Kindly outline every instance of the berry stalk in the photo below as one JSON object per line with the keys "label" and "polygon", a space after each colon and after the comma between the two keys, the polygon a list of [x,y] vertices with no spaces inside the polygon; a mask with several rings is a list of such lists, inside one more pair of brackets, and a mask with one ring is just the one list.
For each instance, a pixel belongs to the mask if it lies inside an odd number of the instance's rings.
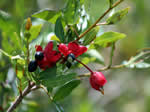
{"label": "berry stalk", "polygon": [[79,60],[75,58],[75,60],[81,64],[87,69],[91,72],[92,75],[93,73],[93,71],[86,65]]}

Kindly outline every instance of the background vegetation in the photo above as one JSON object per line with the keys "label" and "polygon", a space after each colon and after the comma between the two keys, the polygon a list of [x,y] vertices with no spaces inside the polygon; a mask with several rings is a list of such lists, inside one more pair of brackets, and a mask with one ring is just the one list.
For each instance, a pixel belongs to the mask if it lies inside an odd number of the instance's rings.
{"label": "background vegetation", "polygon": [[[149,112],[150,110],[149,103],[150,105],[150,69],[146,67],[141,69],[139,67],[133,69],[125,68],[113,70],[109,70],[104,72],[108,81],[105,87],[105,95],[103,96],[98,92],[92,89],[89,84],[88,79],[84,79],[82,84],[72,92],[72,94],[59,103],[64,107],[66,112],[129,112]],[[128,15],[121,21],[115,25],[107,26],[100,26],[100,33],[112,30],[124,33],[128,36],[117,43],[115,52],[113,60],[113,64],[119,64],[128,59],[132,56],[136,55],[137,51],[143,48],[150,47],[150,40],[149,36],[150,34],[149,30],[150,24],[149,20],[150,16],[150,6],[149,8],[150,0],[125,0],[120,6],[115,9],[121,9],[130,6],[130,10]],[[17,54],[18,50],[18,43],[14,44],[16,35],[11,33],[14,31],[20,33],[20,29],[25,19],[41,9],[49,8],[58,10],[66,6],[66,0],[0,0],[0,48],[9,53],[13,55]],[[9,59],[0,53],[0,83],[7,81],[8,85],[7,83],[4,88],[1,83],[0,90],[0,106],[8,107],[8,99],[12,101],[15,99],[11,96],[17,95],[16,81],[14,75],[14,70]],[[17,110],[19,112],[56,112],[55,108],[48,99],[47,95],[41,90],[38,90],[27,96]],[[107,9],[108,5],[108,0],[85,0],[85,9],[92,19],[91,20],[91,24]],[[110,48],[100,48],[100,53],[104,59],[106,64],[108,63],[109,55]],[[43,34],[41,38],[45,38],[47,36],[47,32],[52,32],[53,25],[44,23],[45,29],[42,30]],[[89,64],[93,69],[97,69],[103,65]],[[1,20],[1,15],[5,15],[7,23],[3,23],[3,20]],[[38,24],[39,22],[43,23],[46,21],[39,20],[35,20],[33,24]],[[83,69],[77,70],[77,72],[81,73],[88,72]],[[150,60],[146,60],[147,63],[150,63]],[[6,15],[3,11],[7,12]],[[11,15],[7,15],[8,12]],[[14,48],[16,51],[14,52]]]}

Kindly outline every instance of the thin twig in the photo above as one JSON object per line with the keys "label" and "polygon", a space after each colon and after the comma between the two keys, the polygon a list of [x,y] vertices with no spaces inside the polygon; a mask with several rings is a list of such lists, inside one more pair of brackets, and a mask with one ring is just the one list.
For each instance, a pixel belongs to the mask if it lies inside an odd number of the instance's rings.
{"label": "thin twig", "polygon": [[105,25],[107,25],[107,22],[102,22],[104,23],[97,23],[96,26]]}
{"label": "thin twig", "polygon": [[[144,53],[142,52],[138,55],[133,58],[132,58],[127,62],[129,63],[119,65],[109,66],[110,67],[107,66],[99,69],[96,71],[100,71],[99,72],[108,70],[113,69],[117,69],[126,67],[132,63],[132,64],[136,64],[145,60],[146,58],[147,60],[150,56],[148,56],[143,59],[141,59],[137,61],[137,59],[139,59],[141,57],[150,53],[149,51],[145,52]],[[88,77],[89,77],[91,73],[87,73],[77,76],[77,78]]]}
{"label": "thin twig", "polygon": [[27,37],[27,64],[29,64],[29,55],[30,57],[29,48],[29,39]]}
{"label": "thin twig", "polygon": [[[36,90],[31,88],[35,86],[35,83],[32,82],[29,84],[28,85],[23,91],[22,94],[21,94],[18,96],[17,97],[10,107],[8,108],[7,112],[13,112],[16,108],[22,101],[25,96],[33,90]],[[37,89],[38,89],[38,88],[37,87]]]}
{"label": "thin twig", "polygon": [[53,98],[49,93],[46,88],[42,85],[39,87],[44,90],[44,91],[50,99],[52,102],[53,100]]}
{"label": "thin twig", "polygon": [[77,37],[78,38],[79,38],[79,34],[77,33],[76,29],[72,27],[73,30]]}
{"label": "thin twig", "polygon": [[117,1],[114,5],[111,6],[113,7],[108,8],[103,14],[103,15],[98,18],[95,23],[91,26],[84,32],[79,36],[80,37],[76,39],[76,41],[80,40],[84,35],[88,33],[91,29],[95,27],[97,23],[101,20],[114,8],[120,4],[123,0],[121,0]]}
{"label": "thin twig", "polygon": [[[109,67],[105,66],[107,67],[100,68],[99,70],[96,70],[100,72],[103,71],[109,70],[112,69],[116,69],[123,68],[127,65],[123,64],[121,65],[117,65]],[[90,73],[84,73],[86,74],[82,74],[78,76],[77,77],[77,78],[88,77],[92,74]]]}
{"label": "thin twig", "polygon": [[115,45],[115,43],[113,43],[111,49],[110,55],[110,59],[109,63],[108,68],[112,66],[112,59],[114,55]]}

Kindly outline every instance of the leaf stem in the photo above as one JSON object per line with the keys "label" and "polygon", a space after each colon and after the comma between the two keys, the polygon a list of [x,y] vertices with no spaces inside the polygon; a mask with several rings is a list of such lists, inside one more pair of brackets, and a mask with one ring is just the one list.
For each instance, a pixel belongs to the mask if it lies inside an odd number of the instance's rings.
{"label": "leaf stem", "polygon": [[107,22],[103,22],[101,23],[97,23],[96,26],[105,25],[107,25]]}
{"label": "leaf stem", "polygon": [[112,64],[112,59],[114,55],[115,45],[115,43],[113,43],[111,48],[110,59],[109,63],[108,68],[110,68]]}
{"label": "leaf stem", "polygon": [[27,64],[29,64],[29,54],[30,56],[29,49],[29,38],[27,38]]}
{"label": "leaf stem", "polygon": [[72,28],[74,32],[77,37],[78,39],[79,37],[79,35],[74,27],[72,25]]}
{"label": "leaf stem", "polygon": [[120,4],[123,0],[118,0],[117,2],[112,5],[112,7],[110,7],[101,15],[103,16],[101,16],[96,20],[94,24],[90,26],[87,30],[80,35],[79,38],[78,38],[74,41],[78,41],[86,34],[93,28],[95,27],[97,23],[101,20],[114,8]]}
{"label": "leaf stem", "polygon": [[[141,57],[150,53],[150,51],[147,51],[147,52],[142,52],[138,54],[137,56],[134,57],[129,60],[128,63],[125,64],[121,64],[121,65],[114,65],[114,66],[110,66],[110,67],[106,66],[97,70],[97,71],[101,72],[102,71],[110,70],[110,69],[120,69],[121,68],[127,67],[128,65],[130,65],[132,62],[134,64],[138,63],[138,62],[144,61],[144,59],[138,60]],[[90,76],[90,73],[87,73],[77,76],[77,78],[81,78],[81,77],[89,77]],[[149,56],[148,57],[146,57],[146,59],[149,58]],[[138,61],[137,60],[138,60]]]}
{"label": "leaf stem", "polygon": [[53,98],[49,93],[46,88],[42,85],[39,87],[44,90],[44,91],[50,99],[52,102],[53,100]]}

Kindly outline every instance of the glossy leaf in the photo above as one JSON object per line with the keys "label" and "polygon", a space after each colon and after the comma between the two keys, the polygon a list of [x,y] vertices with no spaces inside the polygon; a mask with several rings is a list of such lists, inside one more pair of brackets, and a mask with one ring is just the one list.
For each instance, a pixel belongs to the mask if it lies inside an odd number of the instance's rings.
{"label": "glossy leaf", "polygon": [[120,39],[123,39],[126,35],[122,33],[114,32],[105,32],[105,33],[95,39],[94,44],[96,44],[103,47],[106,47],[110,45]]}
{"label": "glossy leaf", "polygon": [[98,32],[100,28],[99,26],[98,26],[94,28],[89,32],[87,33],[85,39],[84,37],[83,45],[87,45],[91,43],[96,37],[96,35]]}
{"label": "glossy leaf", "polygon": [[60,39],[61,42],[64,42],[64,30],[62,25],[61,18],[59,18],[56,20],[55,27],[55,32],[56,36]]}
{"label": "glossy leaf", "polygon": [[70,94],[73,90],[74,89],[82,82],[79,80],[74,80],[64,85],[58,89],[53,98],[54,98],[55,101],[58,101],[63,99]]}
{"label": "glossy leaf", "polygon": [[58,76],[54,77],[50,77],[52,78],[49,80],[45,80],[44,79],[43,84],[49,87],[53,87],[60,86],[68,82],[69,81],[74,79],[75,77],[76,79],[76,74],[75,74],[71,73],[73,74],[63,75]]}
{"label": "glossy leaf", "polygon": [[125,8],[125,9],[119,11],[115,13],[106,20],[107,24],[114,24],[118,22],[125,16],[126,16],[129,10],[129,8]]}
{"label": "glossy leaf", "polygon": [[55,23],[57,19],[61,14],[61,13],[62,12],[53,10],[47,9],[43,10],[42,10],[38,12],[33,14],[32,17],[34,17],[38,18],[43,19],[54,24],[55,24]]}

